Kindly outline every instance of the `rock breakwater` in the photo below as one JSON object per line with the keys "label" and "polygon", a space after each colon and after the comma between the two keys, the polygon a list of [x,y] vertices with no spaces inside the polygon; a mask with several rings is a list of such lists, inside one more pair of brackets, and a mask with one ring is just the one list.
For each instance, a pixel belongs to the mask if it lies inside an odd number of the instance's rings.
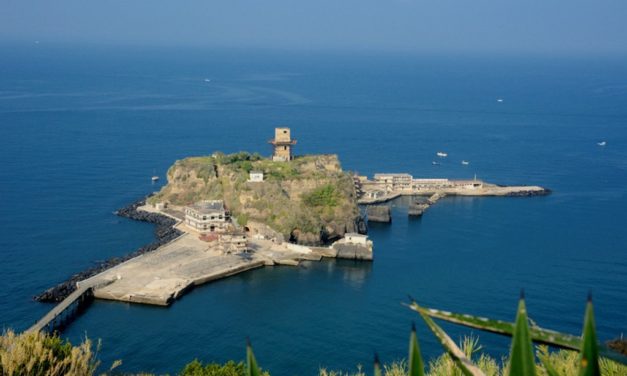
{"label": "rock breakwater", "polygon": [[76,290],[76,283],[82,280],[89,278],[121,263],[145,253],[150,252],[171,241],[183,233],[173,227],[176,223],[175,219],[156,213],[152,213],[136,210],[141,206],[145,205],[146,199],[142,199],[134,203],[115,212],[116,215],[131,219],[155,224],[155,241],[141,247],[135,251],[126,255],[109,259],[99,263],[95,266],[75,274],[70,277],[65,281],[35,296],[34,300],[42,302],[60,302]]}

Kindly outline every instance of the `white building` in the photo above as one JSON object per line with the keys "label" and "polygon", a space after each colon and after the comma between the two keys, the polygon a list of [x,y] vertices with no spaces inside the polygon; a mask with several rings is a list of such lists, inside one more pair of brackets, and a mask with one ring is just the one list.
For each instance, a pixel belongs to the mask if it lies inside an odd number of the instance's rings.
{"label": "white building", "polygon": [[264,175],[262,171],[250,171],[249,174],[249,182],[262,182],[264,178]]}
{"label": "white building", "polygon": [[189,227],[202,233],[211,232],[223,232],[226,230],[230,217],[224,206],[223,200],[204,200],[189,206],[185,207],[185,224]]}
{"label": "white building", "polygon": [[412,175],[405,173],[392,173],[388,174],[378,173],[374,175],[374,181],[379,184],[384,185],[386,190],[390,191],[405,190],[410,190],[412,187]]}
{"label": "white building", "polygon": [[368,237],[369,236],[356,233],[346,233],[344,236],[345,242],[348,243],[354,244],[367,245],[368,243]]}

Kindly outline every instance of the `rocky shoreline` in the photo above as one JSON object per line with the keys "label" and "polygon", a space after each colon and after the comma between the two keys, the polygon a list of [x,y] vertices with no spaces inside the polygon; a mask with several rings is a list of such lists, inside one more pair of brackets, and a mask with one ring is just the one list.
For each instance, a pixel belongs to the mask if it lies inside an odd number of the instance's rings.
{"label": "rocky shoreline", "polygon": [[130,259],[154,250],[180,236],[183,233],[173,227],[176,223],[175,219],[156,213],[150,213],[142,211],[138,211],[137,208],[145,204],[147,198],[144,198],[116,211],[115,214],[119,216],[131,219],[155,224],[155,234],[156,240],[140,248],[133,252],[123,256],[115,257],[99,263],[95,266],[80,272],[73,275],[65,281],[33,297],[34,300],[41,302],[60,302],[76,290],[76,283],[80,281],[91,277]]}

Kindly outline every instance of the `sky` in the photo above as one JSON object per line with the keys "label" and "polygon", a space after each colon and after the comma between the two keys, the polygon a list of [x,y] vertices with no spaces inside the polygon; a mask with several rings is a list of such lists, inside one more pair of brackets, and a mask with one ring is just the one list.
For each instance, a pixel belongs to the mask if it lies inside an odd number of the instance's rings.
{"label": "sky", "polygon": [[627,0],[177,0],[0,0],[0,43],[60,43],[108,45],[186,46],[310,50],[361,50],[374,51],[511,53],[606,55],[627,55]]}

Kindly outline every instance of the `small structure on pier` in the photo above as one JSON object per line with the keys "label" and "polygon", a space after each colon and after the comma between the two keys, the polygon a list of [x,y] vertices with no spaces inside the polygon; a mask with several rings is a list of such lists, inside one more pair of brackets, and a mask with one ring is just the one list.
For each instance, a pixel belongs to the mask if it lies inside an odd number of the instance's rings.
{"label": "small structure on pier", "polygon": [[293,152],[292,148],[298,141],[291,139],[291,133],[290,128],[280,127],[275,129],[275,138],[268,142],[274,146],[273,155],[272,157],[273,161],[289,161],[293,159]]}
{"label": "small structure on pier", "polygon": [[246,252],[248,248],[248,243],[246,234],[243,232],[232,232],[219,235],[219,243],[221,247],[224,254],[230,254]]}
{"label": "small structure on pier", "polygon": [[344,236],[345,243],[354,244],[368,245],[369,240],[367,235],[360,234],[356,233],[346,233]]}
{"label": "small structure on pier", "polygon": [[212,232],[223,232],[226,230],[228,222],[230,218],[228,211],[225,208],[222,200],[203,200],[192,205],[185,207],[185,224],[189,227],[201,233]]}

